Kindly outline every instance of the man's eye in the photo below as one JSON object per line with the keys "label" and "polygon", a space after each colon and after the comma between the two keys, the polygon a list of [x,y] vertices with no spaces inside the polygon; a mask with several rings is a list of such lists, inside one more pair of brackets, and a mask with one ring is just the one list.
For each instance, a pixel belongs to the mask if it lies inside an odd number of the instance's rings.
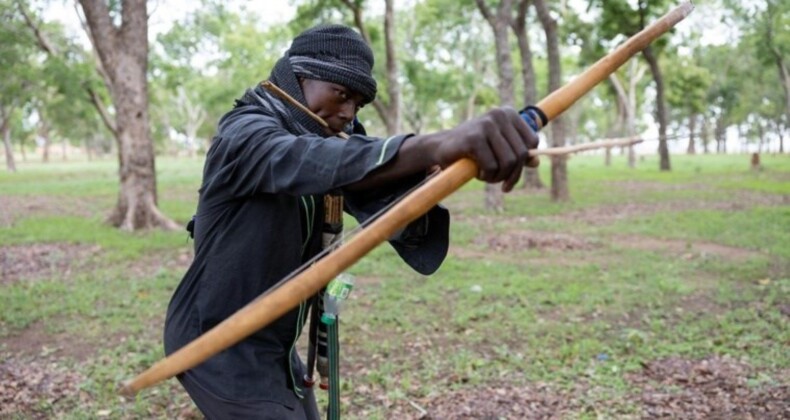
{"label": "man's eye", "polygon": [[341,97],[343,100],[348,99],[348,95],[346,92],[339,89],[336,89],[335,91],[337,95]]}

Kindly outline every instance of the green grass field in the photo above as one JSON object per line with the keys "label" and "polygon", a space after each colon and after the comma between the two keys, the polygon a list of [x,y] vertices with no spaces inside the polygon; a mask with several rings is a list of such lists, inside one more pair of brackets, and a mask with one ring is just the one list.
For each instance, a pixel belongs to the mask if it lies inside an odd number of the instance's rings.
{"label": "green grass field", "polygon": [[[763,155],[763,171],[750,171],[747,155],[672,156],[673,172],[661,173],[655,159],[645,158],[636,169],[628,169],[620,155],[606,168],[602,156],[575,156],[568,162],[571,202],[552,203],[546,191],[517,190],[507,196],[505,214],[486,214],[481,183],[473,181],[444,202],[453,214],[450,255],[438,273],[428,278],[412,273],[385,244],[348,270],[359,280],[344,313],[341,336],[343,411],[349,418],[480,418],[531,418],[552,415],[563,418],[711,417],[784,417],[790,395],[790,159],[789,155]],[[162,357],[161,332],[167,302],[192,258],[186,231],[123,233],[102,223],[117,197],[117,163],[107,162],[20,163],[16,174],[0,174],[0,418],[193,418],[198,413],[174,380],[145,391],[131,402],[117,397],[115,387]],[[200,159],[157,159],[160,208],[183,225],[194,212],[202,167]],[[549,183],[548,166],[545,161],[540,176]]]}

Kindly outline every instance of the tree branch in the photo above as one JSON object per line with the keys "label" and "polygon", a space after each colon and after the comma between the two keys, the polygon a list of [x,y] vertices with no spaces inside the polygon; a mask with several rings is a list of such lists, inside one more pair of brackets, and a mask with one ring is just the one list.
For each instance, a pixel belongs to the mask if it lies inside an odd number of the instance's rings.
{"label": "tree branch", "polygon": [[485,3],[485,0],[475,0],[476,3],[481,13],[486,20],[493,26],[495,23],[495,19],[491,12],[489,8]]}
{"label": "tree branch", "polygon": [[108,63],[113,62],[118,41],[118,30],[112,23],[108,6],[104,0],[79,0],[89,27],[90,38],[96,52],[106,69]]}
{"label": "tree branch", "polygon": [[526,19],[528,10],[531,0],[519,0],[516,17],[515,20],[511,20],[511,26],[515,32],[525,31],[526,25]]}
{"label": "tree branch", "polygon": [[371,41],[369,33],[367,31],[363,21],[362,13],[362,9],[350,0],[341,0],[353,13],[355,25],[360,31],[363,38],[369,46],[371,45]]}
{"label": "tree branch", "polygon": [[40,48],[46,52],[51,55],[56,55],[56,50],[52,45],[49,40],[41,30],[39,26],[35,24],[25,8],[21,1],[17,1],[17,5],[20,12],[24,18],[27,25],[33,32],[35,36]]}
{"label": "tree branch", "polygon": [[[46,35],[36,23],[24,7],[21,1],[16,1],[20,12],[23,16],[27,26],[32,30],[41,49],[50,56],[58,56],[60,52],[50,41]],[[94,89],[90,87],[86,80],[82,85],[95,108],[99,113],[104,123],[109,130],[115,134],[117,131],[115,123],[104,105],[101,101],[100,97]],[[97,70],[105,82],[107,81],[106,76],[102,69],[100,61],[97,60]]]}
{"label": "tree branch", "polygon": [[100,97],[97,92],[90,87],[86,81],[83,85],[84,88],[88,94],[92,103],[99,113],[102,120],[107,128],[117,137],[117,126],[114,121],[112,117],[108,113],[107,109],[102,102]]}
{"label": "tree branch", "polygon": [[[106,71],[102,62],[97,53],[95,47],[91,51],[95,64],[95,69],[105,84],[105,86],[109,91],[111,87],[109,83],[109,77]],[[80,13],[80,8],[76,0],[73,4],[81,26],[83,30],[89,38],[91,42],[91,45],[95,45],[95,40],[94,42],[93,36],[86,22],[83,18],[83,14]]]}

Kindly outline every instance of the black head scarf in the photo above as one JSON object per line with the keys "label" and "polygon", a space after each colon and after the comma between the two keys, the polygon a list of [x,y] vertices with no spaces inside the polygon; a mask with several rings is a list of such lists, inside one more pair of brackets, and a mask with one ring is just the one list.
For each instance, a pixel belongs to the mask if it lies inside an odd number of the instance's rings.
{"label": "black head scarf", "polygon": [[315,27],[304,32],[295,38],[288,52],[288,56],[295,74],[302,77],[340,84],[362,95],[366,103],[372,102],[376,95],[377,87],[376,82],[372,75],[372,70],[374,63],[373,53],[365,41],[356,31],[341,25],[323,25]]}
{"label": "black head scarf", "polygon": [[[339,25],[320,25],[305,31],[294,39],[289,50],[278,60],[268,79],[306,107],[307,103],[298,81],[299,77],[336,83],[346,87],[362,95],[366,103],[370,102],[376,97],[376,82],[371,75],[374,62],[372,51],[357,32],[345,26]],[[323,128],[307,114],[295,107],[282,101],[259,85],[255,88],[248,90],[242,98],[237,101],[237,105],[255,104],[281,116],[288,126],[289,131],[300,133],[312,132],[318,134],[323,133]]]}

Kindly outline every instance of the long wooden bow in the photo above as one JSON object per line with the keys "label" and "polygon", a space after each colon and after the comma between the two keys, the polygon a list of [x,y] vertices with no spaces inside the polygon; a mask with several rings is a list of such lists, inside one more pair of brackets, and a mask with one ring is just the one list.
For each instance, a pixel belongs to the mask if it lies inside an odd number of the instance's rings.
{"label": "long wooden bow", "polygon": [[[119,393],[131,396],[144,389],[196,366],[216,354],[230,347],[279,318],[301,302],[311,297],[332,279],[402,228],[425,213],[447,196],[475,177],[478,171],[476,163],[469,159],[460,159],[403,199],[351,240],[288,281],[266,292],[209,331],[137,376],[121,385]],[[609,53],[568,84],[555,91],[538,103],[537,107],[545,114],[547,122],[553,120],[632,57],[687,16],[694,8],[689,0],[680,5]]]}

